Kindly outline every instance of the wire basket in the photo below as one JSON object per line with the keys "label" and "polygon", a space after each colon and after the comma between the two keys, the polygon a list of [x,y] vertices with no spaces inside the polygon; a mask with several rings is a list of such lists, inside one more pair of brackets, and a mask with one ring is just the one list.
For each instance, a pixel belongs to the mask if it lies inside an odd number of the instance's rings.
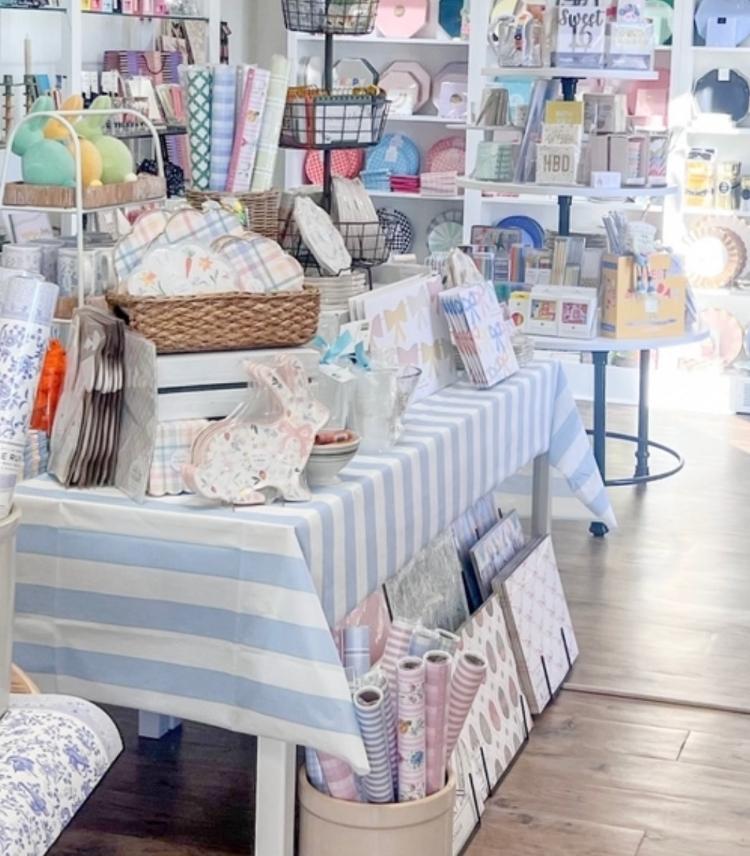
{"label": "wire basket", "polygon": [[346,35],[362,35],[372,32],[378,7],[378,0],[281,0],[286,29],[299,32]]}
{"label": "wire basket", "polygon": [[[384,263],[390,258],[399,227],[398,218],[385,212],[379,221],[365,222],[338,222],[336,225],[352,258],[351,268],[368,269]],[[291,225],[284,242],[285,249],[298,260],[308,274],[320,276],[330,276],[330,271],[323,270],[300,236],[295,226]],[[338,276],[346,271],[336,271]]]}
{"label": "wire basket", "polygon": [[363,148],[376,145],[382,137],[388,113],[389,103],[384,93],[373,94],[322,94],[317,90],[291,91],[286,101],[280,139],[282,147],[301,149],[320,149]]}

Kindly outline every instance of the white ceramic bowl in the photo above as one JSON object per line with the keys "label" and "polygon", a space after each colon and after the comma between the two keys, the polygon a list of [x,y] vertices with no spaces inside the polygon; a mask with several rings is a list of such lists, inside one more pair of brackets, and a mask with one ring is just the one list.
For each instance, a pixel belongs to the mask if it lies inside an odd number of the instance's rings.
{"label": "white ceramic bowl", "polygon": [[357,453],[359,441],[355,445],[347,444],[350,448],[346,451],[337,454],[321,453],[314,449],[308,461],[305,471],[308,482],[311,486],[322,486],[335,484],[339,482],[339,474],[351,461]]}

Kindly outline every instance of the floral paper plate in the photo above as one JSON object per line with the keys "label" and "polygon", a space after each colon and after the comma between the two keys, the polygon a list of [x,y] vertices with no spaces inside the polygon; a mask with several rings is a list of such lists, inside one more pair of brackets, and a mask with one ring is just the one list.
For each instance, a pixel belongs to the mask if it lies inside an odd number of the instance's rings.
{"label": "floral paper plate", "polygon": [[294,219],[302,239],[322,270],[334,275],[338,274],[351,268],[352,259],[342,236],[327,213],[306,197],[299,197],[295,200],[294,211]]}

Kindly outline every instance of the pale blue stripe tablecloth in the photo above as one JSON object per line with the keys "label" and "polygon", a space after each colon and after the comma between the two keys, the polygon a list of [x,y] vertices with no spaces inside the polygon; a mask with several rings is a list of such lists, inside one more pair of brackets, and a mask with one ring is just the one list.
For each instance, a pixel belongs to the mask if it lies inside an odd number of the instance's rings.
{"label": "pale blue stripe tablecloth", "polygon": [[368,766],[343,671],[329,629],[479,498],[543,452],[564,475],[572,489],[597,518],[614,527],[615,520],[572,395],[558,362],[532,364],[498,387],[482,391],[460,383],[410,408],[403,438],[395,449],[378,457],[356,456],[339,485],[315,490],[313,502],[251,509],[210,508],[195,498],[165,498],[136,505],[113,490],[68,491],[47,478],[25,483],[16,494],[23,517],[19,532],[15,660],[46,688],[314,747],[347,760],[361,773]]}

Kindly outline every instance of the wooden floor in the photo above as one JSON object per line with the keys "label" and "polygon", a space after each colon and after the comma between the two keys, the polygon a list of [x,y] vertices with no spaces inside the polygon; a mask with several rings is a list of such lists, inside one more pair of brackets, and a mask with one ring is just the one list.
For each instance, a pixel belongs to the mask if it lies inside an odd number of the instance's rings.
{"label": "wooden floor", "polygon": [[[750,715],[726,711],[750,711],[750,419],[659,415],[654,418],[658,438],[685,451],[689,466],[678,477],[643,490],[619,489],[611,493],[622,528],[602,541],[593,541],[580,523],[563,523],[555,528],[555,542],[582,654],[569,684],[595,692],[564,691],[557,703],[540,718],[525,751],[489,804],[480,830],[469,848],[468,856],[729,856],[750,853]],[[249,813],[253,789],[254,740],[187,723],[180,733],[157,743],[137,740],[133,713],[115,710],[128,750],[51,853],[55,856],[222,856],[252,853],[252,826]],[[612,466],[622,472],[631,467],[631,450],[613,450]],[[656,698],[683,704],[645,701]]]}

